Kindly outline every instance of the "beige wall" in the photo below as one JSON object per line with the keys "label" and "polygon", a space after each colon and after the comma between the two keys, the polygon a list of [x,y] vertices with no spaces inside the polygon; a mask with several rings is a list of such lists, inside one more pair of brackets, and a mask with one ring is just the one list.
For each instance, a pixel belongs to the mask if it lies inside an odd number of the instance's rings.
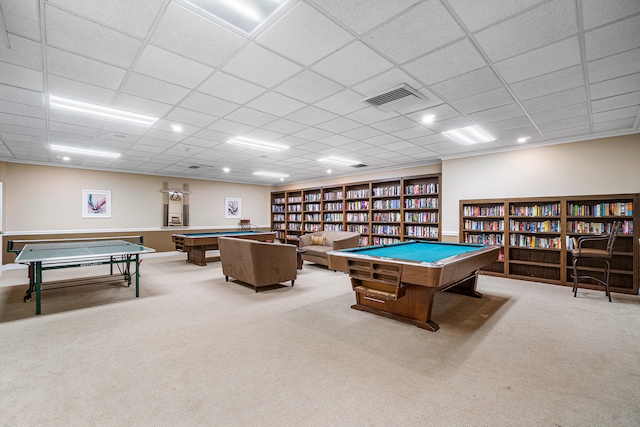
{"label": "beige wall", "polygon": [[[226,227],[235,228],[238,224],[238,219],[224,219],[224,197],[242,198],[242,218],[248,218],[256,225],[269,225],[270,187],[264,186],[120,173],[68,168],[5,163],[0,171],[4,170],[4,216],[5,232],[12,233],[65,231],[159,229],[162,225],[163,183],[168,182],[170,188],[181,188],[184,183],[189,184],[190,198],[190,228]],[[81,189],[110,190],[112,197],[112,218],[100,218],[82,219],[81,214]]]}
{"label": "beige wall", "polygon": [[640,134],[624,136],[506,152],[488,155],[447,160],[443,161],[442,170],[442,226],[443,234],[457,237],[442,240],[458,241],[459,215],[459,201],[467,199],[498,198],[635,193],[640,192]]}

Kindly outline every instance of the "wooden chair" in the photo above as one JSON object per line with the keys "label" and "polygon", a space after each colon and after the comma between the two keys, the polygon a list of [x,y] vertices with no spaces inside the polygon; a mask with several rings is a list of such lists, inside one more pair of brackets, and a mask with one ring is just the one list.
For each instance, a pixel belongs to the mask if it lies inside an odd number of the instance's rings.
{"label": "wooden chair", "polygon": [[252,225],[249,219],[241,219],[239,223],[241,230],[251,230]]}
{"label": "wooden chair", "polygon": [[[574,297],[576,297],[579,283],[583,280],[590,280],[605,287],[605,292],[611,303],[609,283],[613,245],[622,222],[616,221],[611,224],[611,230],[609,234],[604,234],[593,236],[585,236],[578,238],[578,246],[571,251],[573,258],[573,276],[574,283],[573,287]],[[581,260],[595,260],[604,264],[604,269],[602,278],[588,274],[578,275],[579,268],[578,264]]]}

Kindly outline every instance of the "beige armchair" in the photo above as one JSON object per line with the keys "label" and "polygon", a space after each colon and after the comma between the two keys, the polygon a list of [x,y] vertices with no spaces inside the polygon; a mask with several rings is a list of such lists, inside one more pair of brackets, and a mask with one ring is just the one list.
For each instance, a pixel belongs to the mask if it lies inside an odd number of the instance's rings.
{"label": "beige armchair", "polygon": [[[302,235],[299,240],[299,245],[302,252],[302,259],[311,262],[323,265],[328,266],[328,259],[327,255],[328,251],[359,247],[360,233],[354,232],[332,231],[321,231]],[[324,238],[324,245],[312,244],[312,237],[317,237]]]}
{"label": "beige armchair", "polygon": [[290,280],[293,287],[297,274],[296,246],[287,244],[278,244],[227,237],[220,237],[218,241],[222,271],[227,282],[231,277],[253,286],[258,293],[259,287],[272,285]]}

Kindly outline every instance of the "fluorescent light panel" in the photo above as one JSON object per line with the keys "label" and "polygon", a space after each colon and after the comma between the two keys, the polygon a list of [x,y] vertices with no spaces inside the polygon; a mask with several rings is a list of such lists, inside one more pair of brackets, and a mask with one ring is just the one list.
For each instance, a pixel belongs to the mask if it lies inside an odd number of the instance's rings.
{"label": "fluorescent light panel", "polygon": [[253,148],[260,150],[269,151],[280,151],[289,148],[288,146],[271,142],[262,141],[244,137],[238,137],[226,142],[230,144],[243,146]]}
{"label": "fluorescent light panel", "polygon": [[324,157],[326,158],[321,158],[317,160],[321,162],[322,162],[335,164],[345,166],[351,166],[360,164],[361,162],[353,160],[340,158],[336,157]]}
{"label": "fluorescent light panel", "polygon": [[443,132],[441,134],[453,141],[463,145],[471,145],[495,140],[496,139],[478,126],[475,125]]}
{"label": "fluorescent light panel", "polygon": [[119,153],[106,152],[94,150],[84,149],[72,147],[63,146],[53,144],[49,145],[52,150],[65,152],[84,155],[104,157],[112,158],[116,158],[121,157]]}
{"label": "fluorescent light panel", "polygon": [[289,177],[289,175],[281,173],[272,172],[256,171],[258,172],[253,172],[253,175],[269,177],[278,178],[284,178]]}
{"label": "fluorescent light panel", "polygon": [[183,0],[184,3],[191,6],[207,15],[212,17],[236,28],[248,34],[252,33],[281,7],[289,0]]}
{"label": "fluorescent light panel", "polygon": [[141,125],[150,126],[158,120],[158,118],[141,114],[126,111],[104,106],[84,102],[53,95],[49,96],[50,107],[53,109],[88,115],[110,120],[119,121]]}

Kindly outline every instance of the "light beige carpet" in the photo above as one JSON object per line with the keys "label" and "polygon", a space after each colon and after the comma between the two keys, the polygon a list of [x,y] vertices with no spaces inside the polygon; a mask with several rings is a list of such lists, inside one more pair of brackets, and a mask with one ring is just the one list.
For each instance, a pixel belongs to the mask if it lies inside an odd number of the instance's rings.
{"label": "light beige carpet", "polygon": [[[478,284],[483,300],[443,292],[436,296],[433,319],[441,326],[435,334],[401,322],[350,309],[354,301],[348,276],[306,263],[293,288],[288,284],[256,293],[250,287],[223,278],[219,262],[203,267],[189,264],[179,257],[145,259],[141,267],[141,298],[134,298],[134,289],[114,283],[43,292],[43,315],[35,316],[34,302],[21,302],[27,282],[25,270],[5,271],[0,284],[0,426],[472,426],[640,426],[640,303],[637,296],[614,295],[611,304],[601,291],[580,291],[575,299],[570,288],[483,276]],[[97,273],[98,267],[45,272],[45,281]]]}

